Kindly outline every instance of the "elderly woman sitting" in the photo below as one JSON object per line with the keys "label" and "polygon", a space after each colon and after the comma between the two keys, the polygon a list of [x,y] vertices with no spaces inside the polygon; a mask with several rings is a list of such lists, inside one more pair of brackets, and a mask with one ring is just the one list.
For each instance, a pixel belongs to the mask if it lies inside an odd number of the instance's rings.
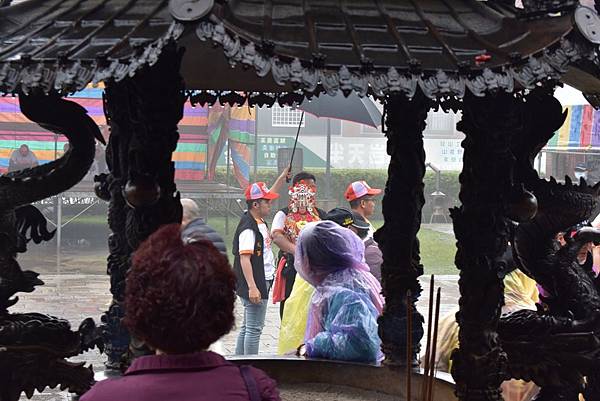
{"label": "elderly woman sitting", "polygon": [[169,225],[161,228],[142,243],[134,255],[131,268],[127,276],[125,299],[126,314],[124,322],[134,336],[144,341],[157,354],[136,358],[122,378],[99,382],[88,392],[82,396],[81,401],[152,401],[156,400],[199,401],[221,400],[226,401],[276,401],[280,400],[274,381],[261,371],[247,366],[239,367],[227,361],[221,356],[207,350],[210,344],[231,330],[234,322],[235,278],[226,257],[209,241],[196,238],[196,242],[184,244],[180,238],[180,225]]}
{"label": "elderly woman sitting", "polygon": [[297,244],[295,258],[295,268],[302,278],[315,287],[315,292],[311,300],[305,338],[305,355],[309,357],[362,362],[376,362],[381,359],[380,342],[377,332],[377,318],[382,310],[384,301],[380,294],[381,286],[363,262],[364,244],[353,232],[330,221],[309,223],[300,234]]}

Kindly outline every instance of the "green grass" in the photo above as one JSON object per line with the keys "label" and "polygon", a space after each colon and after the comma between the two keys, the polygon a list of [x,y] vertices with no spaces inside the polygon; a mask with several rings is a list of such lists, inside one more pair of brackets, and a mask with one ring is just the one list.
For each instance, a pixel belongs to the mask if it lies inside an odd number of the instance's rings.
{"label": "green grass", "polygon": [[[427,275],[432,274],[458,274],[458,271],[454,265],[454,258],[456,250],[454,237],[450,235],[426,228],[421,228],[418,235],[420,242],[421,258]],[[234,218],[229,218],[229,231],[227,235],[225,232],[225,217],[214,217],[209,219],[209,223],[223,238],[228,248],[229,258],[233,263],[233,256],[231,253],[231,245],[233,241],[233,237],[238,221]],[[372,221],[373,225],[378,229],[383,223],[383,221]],[[273,250],[277,256],[278,249],[274,244]]]}
{"label": "green grass", "polygon": [[429,229],[421,228],[418,234],[420,245],[421,262],[424,266],[425,275],[433,274],[440,275],[454,275],[459,273],[454,264],[454,260],[456,251],[455,240],[454,236]]}
{"label": "green grass", "polygon": [[[105,215],[86,214],[84,213],[73,220],[73,223],[89,224],[108,225],[107,216]],[[74,215],[63,214],[62,219],[63,223],[72,219]]]}
{"label": "green grass", "polygon": [[[425,275],[435,274],[436,275],[455,275],[459,273],[454,264],[454,260],[456,251],[455,240],[454,236],[427,228],[421,227],[418,234],[420,249],[421,263],[423,263]],[[377,230],[383,225],[383,220],[375,220],[371,222]]]}
{"label": "green grass", "polygon": [[[421,228],[418,235],[420,241],[422,265],[424,265],[426,274],[458,274],[458,271],[454,265],[454,258],[456,250],[454,236],[443,233],[427,228]],[[233,237],[238,221],[235,217],[229,218],[229,229],[226,234],[226,221],[224,217],[209,217],[209,223],[224,239],[229,251],[228,256],[231,262],[233,262],[233,256],[231,252]],[[105,215],[84,215],[78,217],[74,222],[103,225],[107,224]],[[382,220],[372,221],[374,227],[378,228],[383,224]],[[277,256],[278,249],[274,244],[273,250]],[[64,216],[64,221],[71,218],[68,216]]]}

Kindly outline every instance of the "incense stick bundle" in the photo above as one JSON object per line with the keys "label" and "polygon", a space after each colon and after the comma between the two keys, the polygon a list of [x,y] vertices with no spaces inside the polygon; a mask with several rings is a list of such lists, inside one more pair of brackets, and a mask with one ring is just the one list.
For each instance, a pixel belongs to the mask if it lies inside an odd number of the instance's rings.
{"label": "incense stick bundle", "polygon": [[406,304],[407,326],[406,356],[406,400],[411,401],[411,390],[412,368],[412,301],[411,292],[409,289],[406,294]]}
{"label": "incense stick bundle", "polygon": [[428,385],[427,379],[429,376],[430,360],[429,362],[430,354],[431,337],[432,327],[433,301],[434,301],[434,281],[435,283],[434,275],[431,275],[430,280],[430,287],[428,305],[427,333],[426,342],[426,349],[424,366],[424,370],[422,380],[421,393],[421,397],[422,401],[426,401]]}

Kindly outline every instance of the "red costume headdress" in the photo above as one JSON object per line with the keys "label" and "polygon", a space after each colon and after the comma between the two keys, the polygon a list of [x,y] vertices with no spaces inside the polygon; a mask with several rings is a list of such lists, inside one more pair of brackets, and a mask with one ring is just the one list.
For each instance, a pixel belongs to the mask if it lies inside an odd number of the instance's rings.
{"label": "red costume headdress", "polygon": [[289,240],[295,243],[300,232],[307,223],[320,220],[316,205],[316,195],[317,189],[315,185],[308,185],[303,179],[288,190],[290,198],[288,206],[288,211],[285,223],[284,231]]}

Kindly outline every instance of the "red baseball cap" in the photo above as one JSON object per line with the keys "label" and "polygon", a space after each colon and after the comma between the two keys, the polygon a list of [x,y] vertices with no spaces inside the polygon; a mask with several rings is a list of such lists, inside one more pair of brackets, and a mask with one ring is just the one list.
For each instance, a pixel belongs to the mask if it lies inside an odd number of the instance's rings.
{"label": "red baseball cap", "polygon": [[251,184],[246,188],[245,192],[245,196],[246,200],[252,200],[265,199],[269,200],[276,199],[280,196],[277,193],[271,192],[264,182],[257,182]]}
{"label": "red baseball cap", "polygon": [[350,184],[347,188],[344,194],[345,198],[349,201],[352,201],[367,195],[378,195],[383,191],[380,189],[371,188],[364,180],[356,181]]}

